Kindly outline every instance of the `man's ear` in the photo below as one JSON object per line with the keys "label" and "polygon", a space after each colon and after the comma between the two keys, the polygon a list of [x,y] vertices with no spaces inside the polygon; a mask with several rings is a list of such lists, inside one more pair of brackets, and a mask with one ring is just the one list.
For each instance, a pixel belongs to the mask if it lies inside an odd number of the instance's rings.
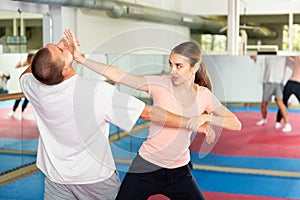
{"label": "man's ear", "polygon": [[69,76],[70,72],[70,68],[66,66],[64,66],[62,70],[62,75],[65,77]]}

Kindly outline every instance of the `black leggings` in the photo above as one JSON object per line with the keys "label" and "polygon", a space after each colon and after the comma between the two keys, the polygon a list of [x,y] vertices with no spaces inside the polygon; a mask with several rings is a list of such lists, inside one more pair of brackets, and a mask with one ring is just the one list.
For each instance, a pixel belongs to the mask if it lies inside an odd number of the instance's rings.
{"label": "black leggings", "polygon": [[[131,199],[138,200],[145,200],[152,195],[157,194],[162,194],[166,196],[172,200],[203,200],[205,199],[200,190],[192,174],[191,175],[192,166],[191,162],[184,166],[177,168],[173,169],[161,168],[148,162],[138,155],[137,155],[132,164],[122,183],[118,194],[116,200],[127,200]],[[153,171],[149,169],[155,169]]]}
{"label": "black leggings", "polygon": [[[22,105],[22,113],[24,111],[27,106],[27,105],[29,101],[25,98]],[[17,99],[14,104],[13,109],[14,113],[15,112],[21,100],[22,99]]]}
{"label": "black leggings", "polygon": [[[283,102],[286,107],[288,106],[288,100],[292,94],[294,94],[300,103],[300,82],[296,82],[296,81],[289,80],[284,87],[283,94]],[[280,110],[278,110],[277,115],[276,122],[280,122],[282,118],[282,114],[281,114]]]}

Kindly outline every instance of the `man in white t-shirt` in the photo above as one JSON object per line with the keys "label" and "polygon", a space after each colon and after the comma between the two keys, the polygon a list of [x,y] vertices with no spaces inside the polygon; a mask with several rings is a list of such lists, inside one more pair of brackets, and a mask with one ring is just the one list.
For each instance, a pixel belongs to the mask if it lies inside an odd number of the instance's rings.
{"label": "man in white t-shirt", "polygon": [[[267,112],[268,104],[271,100],[271,99],[274,94],[276,103],[283,117],[285,125],[282,130],[284,132],[291,132],[292,128],[289,122],[289,118],[288,117],[286,108],[283,102],[283,85],[286,71],[286,67],[291,64],[286,56],[267,55],[267,56],[252,57],[257,63],[261,65],[262,69],[261,81],[263,85],[263,94],[261,106],[261,111],[262,119],[257,122],[256,125],[260,126],[267,123]],[[280,128],[280,124],[276,123],[275,126],[276,129]]]}
{"label": "man in white t-shirt", "polygon": [[[122,93],[106,82],[86,79],[77,75],[72,64],[73,60],[72,47],[64,37],[58,44],[49,44],[39,50],[35,55],[31,64],[20,77],[21,89],[32,105],[34,114],[40,134],[38,146],[37,161],[37,166],[45,175],[45,184],[44,199],[114,199],[118,191],[120,184],[108,139],[109,135],[109,122],[129,132],[139,117],[169,126],[186,127],[188,119],[168,112],[156,107],[147,106],[141,101],[129,95]],[[204,129],[196,127],[201,132],[209,131]]]}

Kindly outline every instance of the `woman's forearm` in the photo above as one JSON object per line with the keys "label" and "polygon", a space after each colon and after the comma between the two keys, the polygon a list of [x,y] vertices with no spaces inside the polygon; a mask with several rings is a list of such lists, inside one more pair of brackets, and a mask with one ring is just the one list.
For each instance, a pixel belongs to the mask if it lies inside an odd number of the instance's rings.
{"label": "woman's forearm", "polygon": [[211,124],[221,127],[231,130],[241,130],[242,125],[241,123],[234,113],[233,113],[224,106],[222,105],[213,111],[212,120],[211,119]]}
{"label": "woman's forearm", "polygon": [[203,127],[200,126],[204,124],[205,123],[209,123],[211,118],[212,117],[207,117],[203,116],[201,122],[201,124],[199,124],[193,128],[188,128],[187,124],[189,123],[190,118],[184,117],[165,110],[156,106],[153,106],[145,105],[144,111],[142,112],[141,117],[147,120],[167,126],[181,128],[186,128],[192,130],[192,131],[203,132]]}
{"label": "woman's forearm", "polygon": [[84,58],[85,59],[81,58],[79,62],[91,70],[113,81],[113,82],[120,83],[132,88],[144,91],[147,91],[148,89],[146,78],[142,76],[138,76],[130,73],[128,73],[122,70],[117,67],[110,65],[94,61],[90,59]]}
{"label": "woman's forearm", "polygon": [[241,124],[241,123],[236,116],[232,115],[234,116],[212,116],[211,124],[225,128],[231,130],[241,130],[242,125]]}
{"label": "woman's forearm", "polygon": [[153,106],[145,105],[145,108],[141,115],[141,117],[149,121],[151,121],[163,125],[180,128],[184,127],[185,129],[188,118],[183,117],[167,111],[163,109],[156,106]]}
{"label": "woman's forearm", "polygon": [[122,77],[126,75],[126,72],[123,71],[113,66],[99,62],[91,60],[91,59],[84,58],[80,63],[85,66],[89,69],[115,82],[120,83],[120,80],[122,80]]}

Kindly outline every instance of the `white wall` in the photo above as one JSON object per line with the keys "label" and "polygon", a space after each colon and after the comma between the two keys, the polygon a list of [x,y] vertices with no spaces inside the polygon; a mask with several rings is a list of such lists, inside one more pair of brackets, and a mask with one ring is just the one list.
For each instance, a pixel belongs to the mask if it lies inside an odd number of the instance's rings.
{"label": "white wall", "polygon": [[[261,66],[253,61],[249,56],[233,56],[211,55],[204,55],[203,59],[207,66],[209,70],[213,84],[214,88],[214,92],[219,99],[223,102],[249,103],[260,103],[262,99],[262,86],[261,79],[262,73]],[[298,101],[293,94],[289,100],[290,105],[299,105]],[[287,68],[285,76],[284,85],[291,75],[291,69]],[[271,100],[274,102],[274,99]]]}
{"label": "white wall", "polygon": [[224,102],[260,102],[262,94],[262,86],[260,82],[260,66],[256,64],[251,60],[249,56],[229,56],[205,55],[202,60],[205,62],[210,73],[214,88],[214,92],[219,99]]}
{"label": "white wall", "polygon": [[[77,23],[75,32],[81,43],[81,51],[84,53],[89,53],[94,52],[97,47],[97,53],[124,53],[124,51],[131,50],[135,46],[142,45],[143,48],[146,42],[148,46],[165,46],[169,45],[173,46],[181,41],[189,39],[190,35],[189,28],[185,27],[166,25],[155,23],[136,21],[138,20],[112,19],[107,17],[102,13],[104,12],[79,9],[76,14],[77,18]],[[100,45],[104,45],[103,48],[99,49]]]}

